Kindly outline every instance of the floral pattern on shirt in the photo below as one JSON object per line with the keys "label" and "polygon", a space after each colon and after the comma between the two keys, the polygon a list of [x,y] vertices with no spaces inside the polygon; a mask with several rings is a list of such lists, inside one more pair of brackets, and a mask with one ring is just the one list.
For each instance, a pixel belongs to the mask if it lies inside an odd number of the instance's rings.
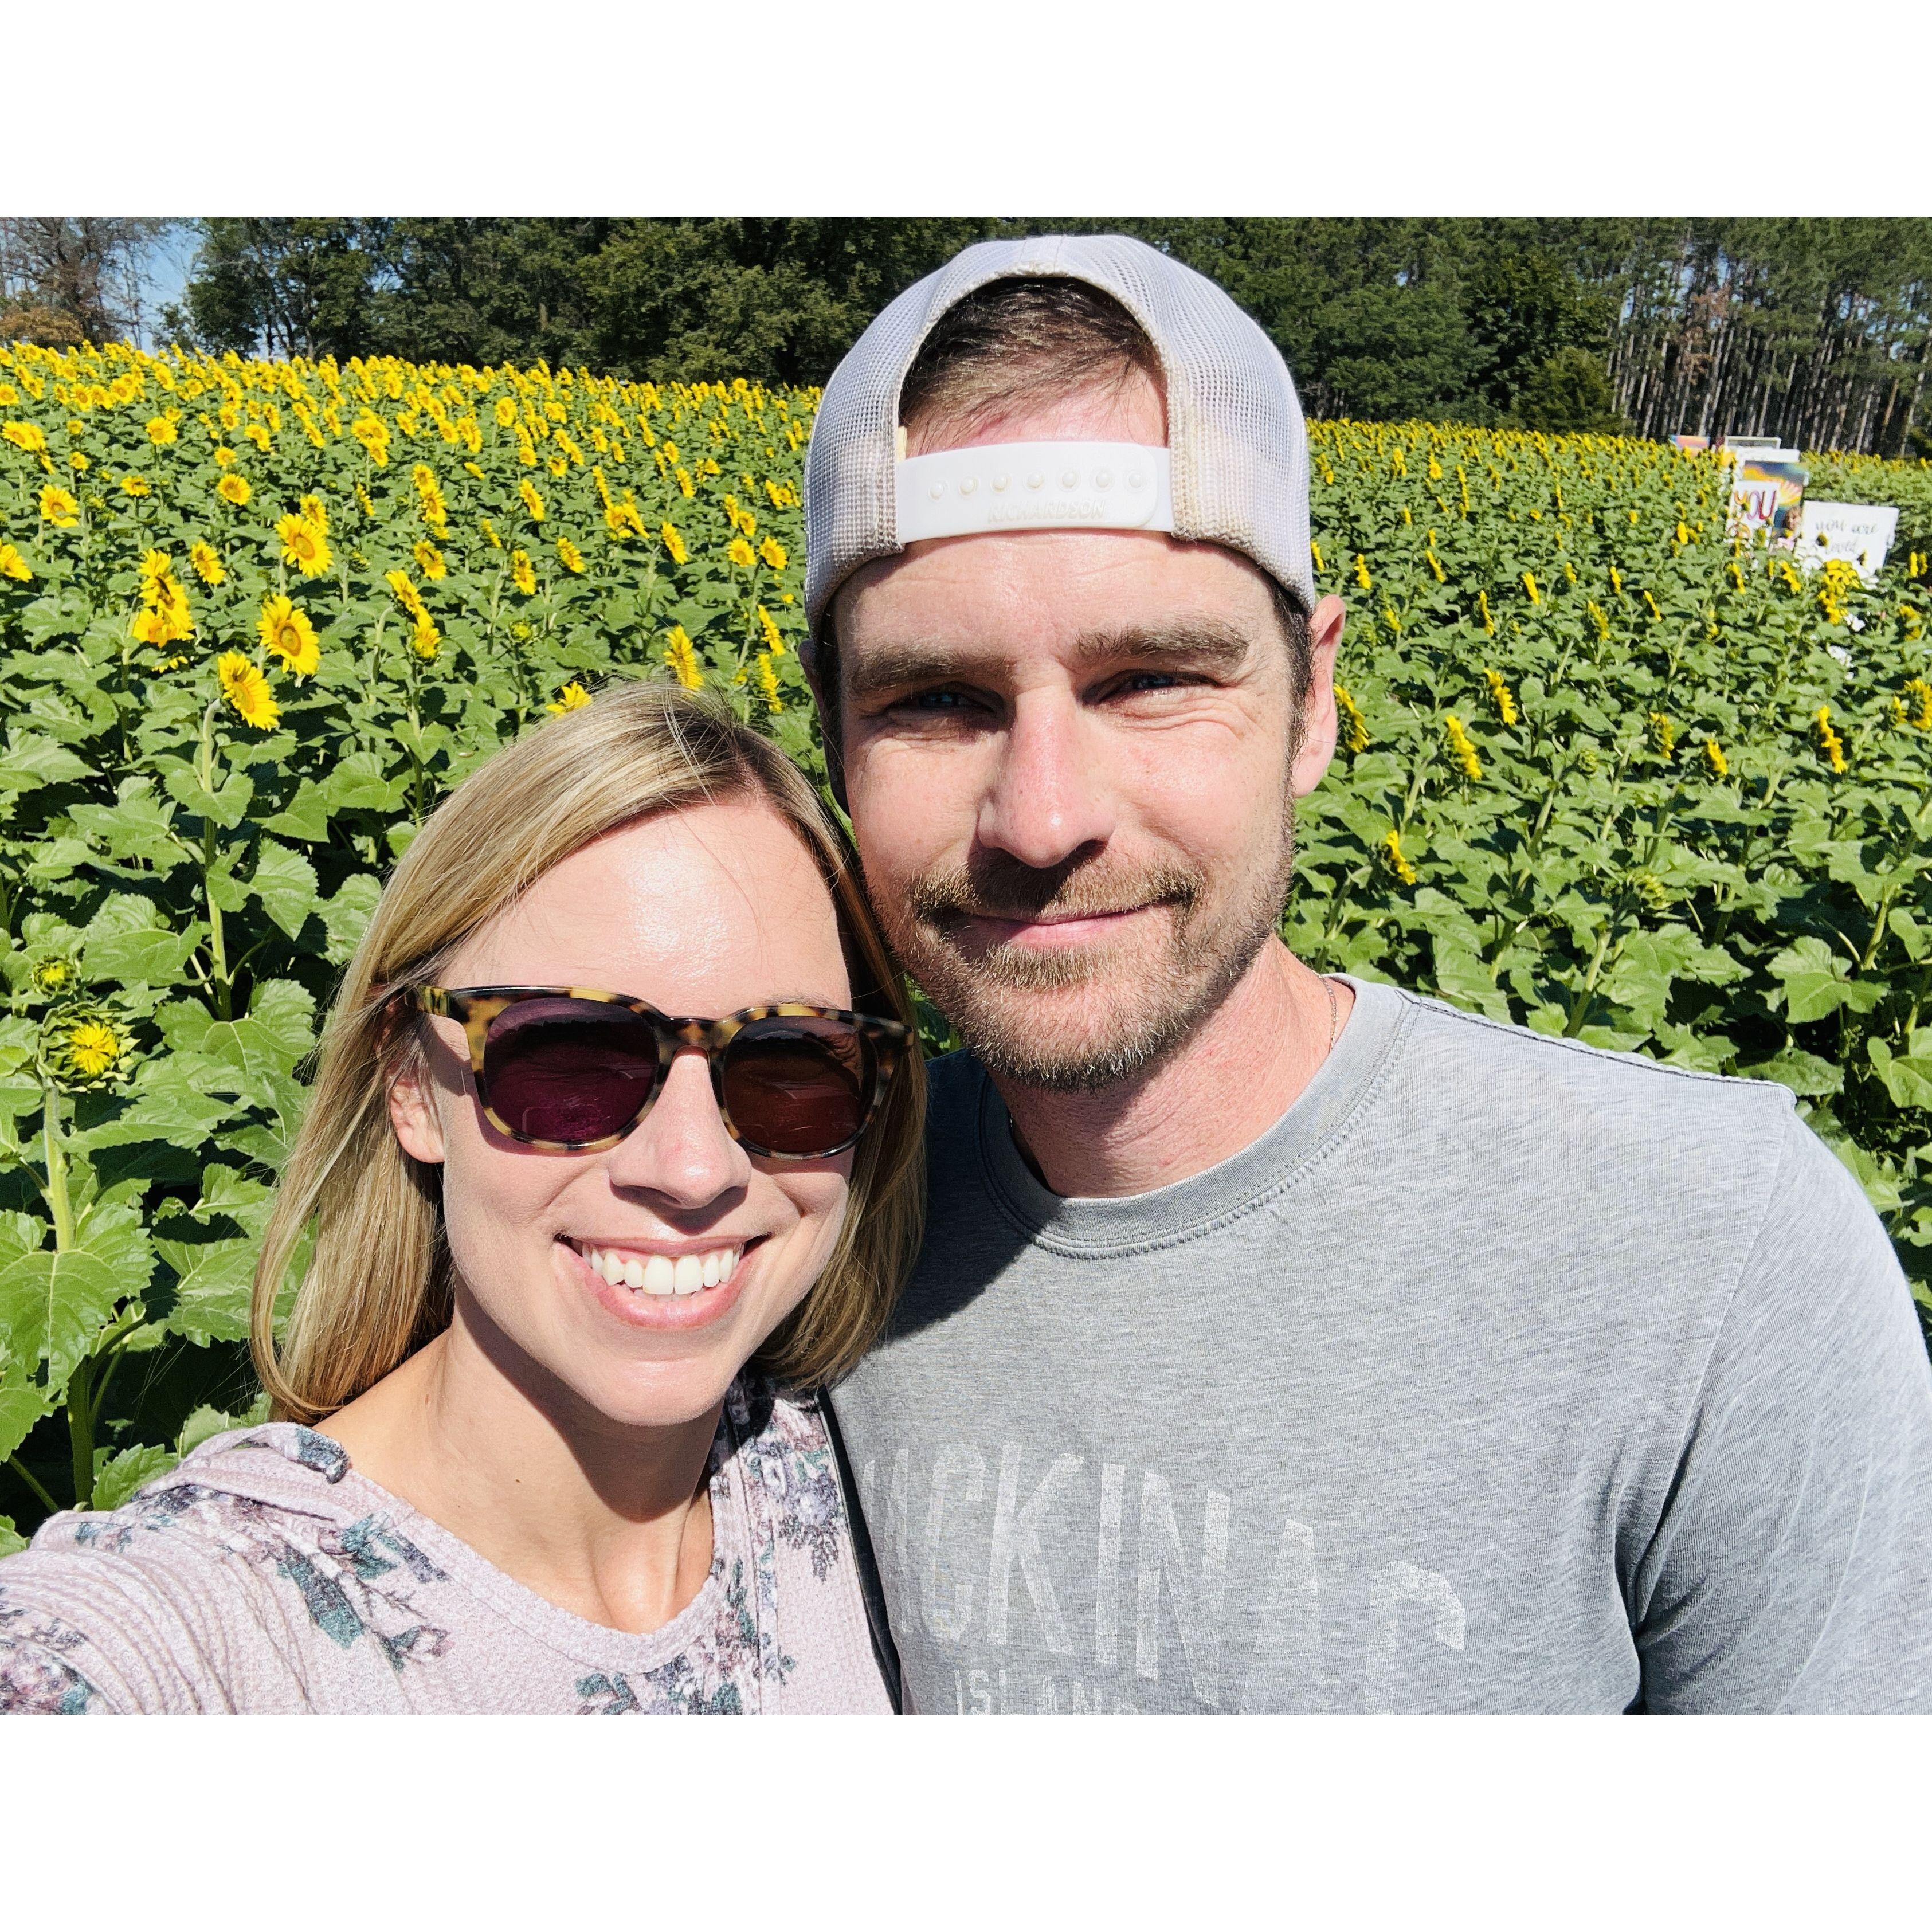
{"label": "floral pattern on shirt", "polygon": [[[446,1574],[382,1516],[370,1515],[340,1528],[317,1522],[312,1533],[293,1512],[252,1497],[176,1478],[143,1490],[119,1511],[78,1522],[72,1533],[76,1544],[124,1554],[143,1535],[159,1536],[193,1529],[262,1574],[292,1588],[315,1626],[345,1650],[366,1637],[399,1673],[410,1661],[442,1655],[450,1633],[417,1616],[400,1570],[418,1583],[445,1582]],[[290,1424],[271,1424],[239,1438],[235,1448],[267,1448],[334,1484],[347,1472],[350,1461],[340,1445],[315,1431]]]}
{"label": "floral pattern on shirt", "polygon": [[[849,1525],[824,1422],[812,1405],[782,1398],[762,1379],[740,1378],[728,1390],[706,1467],[713,1528],[712,1563],[701,1594],[662,1632],[634,1636],[587,1624],[536,1598],[450,1535],[357,1478],[342,1447],[319,1432],[291,1424],[266,1424],[216,1439],[112,1514],[68,1515],[50,1522],[34,1548],[83,1561],[92,1590],[123,1574],[138,1592],[142,1570],[164,1580],[182,1615],[179,1633],[91,1624],[96,1598],[7,1594],[8,1570],[0,1568],[0,1711],[74,1712],[123,1707],[225,1708],[548,1709],[591,1714],[733,1714],[789,1706],[802,1654],[822,1672],[825,1653],[796,1642],[800,1628],[822,1645],[826,1618],[863,1616],[843,1552]],[[493,1705],[490,1688],[506,1667],[521,1674],[513,1706]],[[358,1659],[380,1658],[389,1668],[370,1674]],[[374,1680],[394,1680],[394,1702]],[[233,1661],[257,1652],[238,1678]]]}
{"label": "floral pattern on shirt", "polygon": [[822,1420],[815,1408],[773,1402],[769,1388],[761,1388],[745,1399],[746,1459],[748,1474],[772,1499],[775,1533],[788,1544],[808,1554],[815,1576],[823,1580],[840,1558],[848,1534],[844,1503],[833,1456]]}
{"label": "floral pattern on shirt", "polygon": [[86,1643],[85,1636],[56,1618],[37,1618],[28,1610],[10,1604],[4,1586],[0,1586],[0,1712],[22,1714],[81,1714],[106,1705],[97,1688],[65,1659],[65,1655]]}

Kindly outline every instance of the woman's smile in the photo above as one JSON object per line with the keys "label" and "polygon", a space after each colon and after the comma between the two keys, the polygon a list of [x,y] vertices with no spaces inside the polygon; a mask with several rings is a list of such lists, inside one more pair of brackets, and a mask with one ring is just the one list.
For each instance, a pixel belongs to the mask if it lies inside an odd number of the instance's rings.
{"label": "woman's smile", "polygon": [[725,1316],[736,1303],[754,1264],[747,1260],[768,1238],[711,1235],[685,1240],[557,1236],[562,1266],[574,1286],[588,1289],[602,1306],[630,1327],[679,1330],[704,1327]]}

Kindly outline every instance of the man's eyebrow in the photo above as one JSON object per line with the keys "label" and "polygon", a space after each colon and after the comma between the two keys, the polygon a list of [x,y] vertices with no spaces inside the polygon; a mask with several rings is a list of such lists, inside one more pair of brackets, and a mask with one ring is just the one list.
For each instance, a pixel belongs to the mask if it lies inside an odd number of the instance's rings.
{"label": "man's eyebrow", "polygon": [[863,652],[844,653],[843,686],[845,697],[861,700],[883,693],[954,681],[976,672],[983,676],[989,666],[1003,667],[1012,662],[1012,653],[1003,650],[992,656],[971,650],[954,651],[935,644],[883,643],[868,646]]}
{"label": "man's eyebrow", "polygon": [[[1248,660],[1252,640],[1237,626],[1205,619],[1090,632],[1074,644],[1074,666],[1082,672],[1124,662],[1181,663],[1204,671],[1232,674]],[[886,693],[998,674],[1012,664],[1016,653],[1004,646],[987,651],[916,642],[880,643],[849,656],[844,669],[844,695],[859,703]]]}
{"label": "man's eyebrow", "polygon": [[1083,634],[1075,646],[1075,662],[1084,670],[1124,661],[1184,661],[1191,668],[1230,674],[1246,662],[1253,640],[1238,627],[1208,618],[1090,632]]}

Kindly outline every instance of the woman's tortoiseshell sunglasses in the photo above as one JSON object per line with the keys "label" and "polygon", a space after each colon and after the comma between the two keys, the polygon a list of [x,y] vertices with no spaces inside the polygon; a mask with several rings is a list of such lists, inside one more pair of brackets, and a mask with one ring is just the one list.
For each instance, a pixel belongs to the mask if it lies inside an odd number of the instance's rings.
{"label": "woman's tortoiseshell sunglasses", "polygon": [[797,1002],[753,1006],[716,1020],[671,1018],[634,997],[578,988],[502,986],[454,988],[402,984],[384,996],[459,1022],[466,1034],[478,1101],[491,1124],[514,1140],[544,1149],[590,1153],[616,1144],[638,1124],[661,1090],[677,1052],[692,1047],[704,1052],[724,1126],[750,1154],[780,1160],[827,1159],[854,1145],[877,1112],[910,1035],[899,1022]]}

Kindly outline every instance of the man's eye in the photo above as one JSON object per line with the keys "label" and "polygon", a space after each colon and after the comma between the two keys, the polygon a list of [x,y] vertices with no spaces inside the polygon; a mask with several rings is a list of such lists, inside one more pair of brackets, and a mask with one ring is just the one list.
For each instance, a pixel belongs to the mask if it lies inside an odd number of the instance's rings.
{"label": "man's eye", "polygon": [[1177,674],[1147,671],[1131,674],[1124,679],[1118,688],[1124,692],[1132,692],[1178,688],[1184,681]]}
{"label": "man's eye", "polygon": [[970,701],[965,694],[956,689],[942,688],[914,692],[898,700],[900,707],[923,711],[940,711],[966,708]]}

